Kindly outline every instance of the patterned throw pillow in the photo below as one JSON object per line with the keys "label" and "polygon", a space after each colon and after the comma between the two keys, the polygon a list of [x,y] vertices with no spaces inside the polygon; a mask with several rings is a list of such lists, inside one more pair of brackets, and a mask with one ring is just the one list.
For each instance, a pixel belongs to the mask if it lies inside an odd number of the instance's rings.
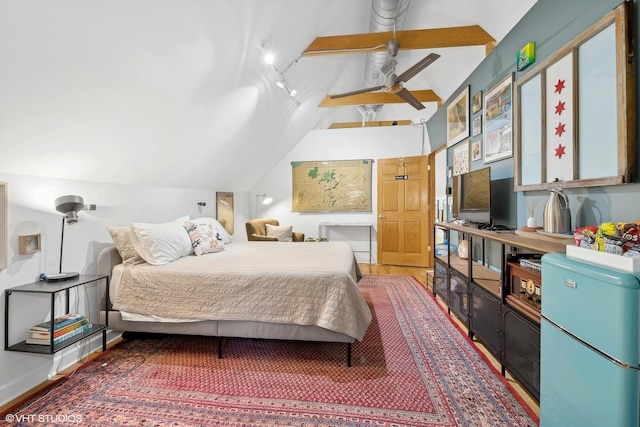
{"label": "patterned throw pillow", "polygon": [[213,224],[200,224],[188,221],[185,223],[185,227],[190,237],[195,254],[199,256],[200,255],[219,252],[224,250],[224,244],[220,235]]}
{"label": "patterned throw pillow", "polygon": [[123,262],[126,265],[144,262],[135,249],[131,241],[131,236],[130,227],[107,227],[107,230],[111,236]]}

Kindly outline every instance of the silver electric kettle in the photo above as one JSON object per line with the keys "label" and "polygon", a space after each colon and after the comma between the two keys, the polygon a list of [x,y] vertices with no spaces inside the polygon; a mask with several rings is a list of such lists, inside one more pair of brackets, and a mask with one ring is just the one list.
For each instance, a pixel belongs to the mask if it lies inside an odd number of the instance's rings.
{"label": "silver electric kettle", "polygon": [[568,234],[572,232],[571,227],[571,217],[568,198],[561,188],[550,188],[550,194],[544,208],[543,225],[543,229],[545,232],[557,234]]}

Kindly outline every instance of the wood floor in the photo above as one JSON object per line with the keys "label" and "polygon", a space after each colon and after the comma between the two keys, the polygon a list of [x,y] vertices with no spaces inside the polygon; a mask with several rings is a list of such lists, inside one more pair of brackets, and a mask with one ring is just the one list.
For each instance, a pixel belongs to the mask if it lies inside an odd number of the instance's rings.
{"label": "wood floor", "polygon": [[410,275],[415,277],[422,282],[420,283],[426,284],[426,275],[428,271],[432,271],[432,269],[417,267],[411,267],[388,265],[384,265],[360,263],[359,265],[363,274],[372,275]]}
{"label": "wood floor", "polygon": [[[433,274],[433,269],[414,267],[409,267],[386,265],[379,265],[359,264],[362,273],[366,275],[409,275],[413,276],[417,279],[427,288],[427,274]],[[528,394],[528,393],[507,371],[506,379],[522,399],[539,418],[540,412],[538,402]],[[499,373],[501,369],[501,364],[487,349],[481,342],[474,338],[474,342],[478,348],[486,357]],[[452,319],[463,331],[467,332],[467,327],[452,314]],[[445,310],[446,306],[439,296],[436,299]]]}

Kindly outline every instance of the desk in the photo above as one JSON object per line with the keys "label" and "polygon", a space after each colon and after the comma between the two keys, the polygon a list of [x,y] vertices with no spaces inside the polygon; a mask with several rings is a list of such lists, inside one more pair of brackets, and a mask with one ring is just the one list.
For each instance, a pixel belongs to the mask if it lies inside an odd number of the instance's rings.
{"label": "desk", "polygon": [[[373,224],[369,223],[339,223],[325,222],[321,222],[319,225],[318,235],[321,238],[325,237],[323,231],[330,227],[369,227],[369,251],[368,249],[369,257],[369,263],[371,266],[372,260],[372,238]],[[354,250],[354,252],[367,252],[365,251],[358,251]]]}

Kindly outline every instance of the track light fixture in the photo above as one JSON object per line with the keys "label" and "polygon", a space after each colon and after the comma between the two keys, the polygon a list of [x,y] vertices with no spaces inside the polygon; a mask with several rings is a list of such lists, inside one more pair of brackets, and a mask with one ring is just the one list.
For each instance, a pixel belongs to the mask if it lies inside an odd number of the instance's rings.
{"label": "track light fixture", "polygon": [[266,64],[271,65],[273,65],[275,61],[275,57],[272,53],[266,52],[263,58]]}
{"label": "track light fixture", "polygon": [[291,89],[286,83],[282,77],[280,80],[279,80],[275,83],[278,88],[285,89],[291,98],[294,98],[297,94],[297,90],[295,89]]}
{"label": "track light fixture", "polygon": [[275,64],[276,57],[269,50],[268,52],[261,42],[261,46],[264,53],[263,58],[266,64],[271,65],[274,69],[278,75],[279,79],[276,81],[275,85],[279,88],[286,90],[288,95],[296,104],[297,109],[301,108],[302,104],[295,98],[297,94],[297,90],[290,88],[287,84],[284,79],[284,73],[293,65],[299,60],[299,57],[293,61],[282,71],[279,70]]}

